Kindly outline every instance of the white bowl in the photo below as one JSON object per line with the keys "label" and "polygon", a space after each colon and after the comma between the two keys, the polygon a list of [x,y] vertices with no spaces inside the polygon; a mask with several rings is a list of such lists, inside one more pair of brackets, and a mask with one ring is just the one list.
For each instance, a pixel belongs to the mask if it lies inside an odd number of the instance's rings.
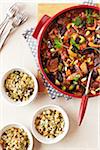
{"label": "white bowl", "polygon": [[[26,69],[24,68],[14,68],[5,73],[1,81],[1,88],[2,94],[5,98],[6,101],[17,106],[24,106],[30,103],[36,98],[38,91],[38,83],[35,76],[33,76],[35,75]],[[4,84],[5,80],[10,73],[16,70],[21,71],[26,73],[30,76],[31,76],[34,82],[34,89],[33,94],[29,97],[30,98],[26,101],[21,102],[20,100],[16,102],[13,101],[7,94],[5,90]]]}
{"label": "white bowl", "polygon": [[30,143],[30,144],[27,150],[32,150],[33,148],[33,138],[31,133],[26,127],[19,123],[10,123],[12,124],[8,124],[1,129],[0,132],[0,138],[4,132],[8,129],[12,127],[20,128],[25,129],[23,130],[27,133]]}
{"label": "white bowl", "polygon": [[[63,139],[68,132],[69,128],[69,119],[67,114],[60,106],[54,105],[47,105],[43,106],[38,109],[34,112],[32,124],[32,132],[35,138],[40,142],[46,144],[53,144],[58,142]],[[57,110],[58,111],[61,113],[64,119],[65,124],[64,128],[64,132],[56,137],[57,138],[47,138],[43,136],[39,133],[38,132],[36,129],[34,124],[35,122],[36,117],[44,111],[42,110],[46,110],[45,109]]]}

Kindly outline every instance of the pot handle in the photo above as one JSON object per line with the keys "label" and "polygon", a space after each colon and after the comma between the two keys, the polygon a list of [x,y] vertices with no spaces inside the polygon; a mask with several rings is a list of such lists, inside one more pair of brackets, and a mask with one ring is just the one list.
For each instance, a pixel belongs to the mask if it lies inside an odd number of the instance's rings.
{"label": "pot handle", "polygon": [[34,31],[32,36],[36,39],[37,39],[40,31],[43,26],[50,18],[48,15],[44,15],[40,20],[35,29],[35,31]]}

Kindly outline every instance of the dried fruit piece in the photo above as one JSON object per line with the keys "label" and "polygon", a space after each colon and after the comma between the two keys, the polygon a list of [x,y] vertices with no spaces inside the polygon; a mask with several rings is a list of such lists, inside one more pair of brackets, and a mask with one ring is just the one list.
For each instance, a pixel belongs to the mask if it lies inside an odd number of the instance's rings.
{"label": "dried fruit piece", "polygon": [[84,74],[87,74],[88,72],[87,66],[86,62],[83,62],[80,66],[81,69]]}
{"label": "dried fruit piece", "polygon": [[54,72],[58,70],[58,58],[57,58],[50,60],[50,63],[49,61],[47,67],[50,72]]}

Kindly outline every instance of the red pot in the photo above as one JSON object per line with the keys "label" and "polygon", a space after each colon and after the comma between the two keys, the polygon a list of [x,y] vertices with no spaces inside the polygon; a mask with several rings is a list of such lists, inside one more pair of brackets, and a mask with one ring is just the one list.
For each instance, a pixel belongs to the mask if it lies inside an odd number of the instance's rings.
{"label": "red pot", "polygon": [[[42,73],[50,85],[55,89],[64,94],[72,97],[81,98],[81,96],[77,96],[76,94],[71,94],[67,92],[64,92],[64,91],[60,89],[51,82],[44,71],[42,66],[40,54],[41,44],[41,42],[47,29],[49,24],[51,24],[52,21],[57,17],[65,12],[69,11],[70,10],[85,8],[90,8],[94,9],[98,11],[100,11],[99,7],[87,5],[77,5],[79,6],[75,6],[68,8],[67,8],[59,12],[52,17],[47,16],[49,15],[44,15],[41,19],[37,25],[33,34],[33,37],[38,40],[38,60],[40,69]],[[92,96],[91,97],[99,95],[100,93],[95,94],[97,95],[92,95],[92,94],[88,96]]]}

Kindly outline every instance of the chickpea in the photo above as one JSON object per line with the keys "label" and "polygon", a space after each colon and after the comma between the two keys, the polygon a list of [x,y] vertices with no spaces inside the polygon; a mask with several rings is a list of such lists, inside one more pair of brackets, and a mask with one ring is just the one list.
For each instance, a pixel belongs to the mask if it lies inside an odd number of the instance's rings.
{"label": "chickpea", "polygon": [[56,110],[46,109],[48,110],[44,110],[35,120],[35,126],[38,132],[42,135],[48,138],[54,138],[58,136],[58,135],[63,133],[64,123],[64,119],[61,113]]}

